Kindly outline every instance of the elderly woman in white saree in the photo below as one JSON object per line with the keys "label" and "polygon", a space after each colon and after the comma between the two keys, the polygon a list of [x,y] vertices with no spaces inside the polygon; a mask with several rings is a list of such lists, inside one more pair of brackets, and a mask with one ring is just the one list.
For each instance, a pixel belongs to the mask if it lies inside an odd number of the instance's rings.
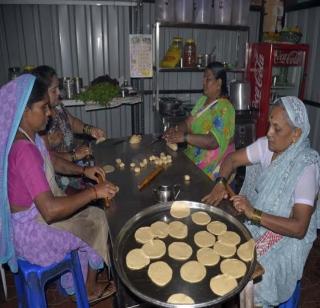
{"label": "elderly woman in white saree", "polygon": [[245,224],[251,232],[256,244],[258,259],[266,271],[261,281],[255,285],[255,304],[264,307],[276,306],[290,298],[294,291],[297,281],[301,279],[305,263],[316,236],[317,225],[314,204],[319,188],[319,156],[317,152],[310,148],[308,137],[310,129],[309,121],[304,104],[297,97],[283,97],[277,101],[271,112],[269,119],[270,126],[266,137],[261,138],[246,148],[238,150],[227,157],[220,170],[221,177],[217,180],[213,190],[203,198],[204,202],[216,205],[227,196],[224,183],[236,168],[243,165],[247,165],[245,181],[239,195],[234,196],[230,199],[237,211],[245,214],[248,220]]}

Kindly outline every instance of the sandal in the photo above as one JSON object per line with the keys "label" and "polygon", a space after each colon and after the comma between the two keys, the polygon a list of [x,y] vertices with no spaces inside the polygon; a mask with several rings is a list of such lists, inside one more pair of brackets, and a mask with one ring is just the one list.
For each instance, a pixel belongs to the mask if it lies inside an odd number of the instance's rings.
{"label": "sandal", "polygon": [[92,296],[94,297],[90,299],[89,295],[88,298],[88,302],[90,306],[95,305],[95,304],[108,298],[113,295],[116,291],[115,285],[113,281],[110,281],[102,290],[100,294],[97,296]]}
{"label": "sandal", "polygon": [[[112,296],[116,291],[115,285],[113,281],[109,281],[106,285],[102,290],[98,296],[88,296],[88,302],[91,307],[99,302],[104,300]],[[74,302],[78,302],[77,301],[76,295],[72,295],[70,299]]]}

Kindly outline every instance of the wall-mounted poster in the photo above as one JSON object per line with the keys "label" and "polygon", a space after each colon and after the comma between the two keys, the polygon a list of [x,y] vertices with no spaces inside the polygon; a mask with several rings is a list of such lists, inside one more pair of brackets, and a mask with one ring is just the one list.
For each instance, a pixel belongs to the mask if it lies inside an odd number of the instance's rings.
{"label": "wall-mounted poster", "polygon": [[152,77],[153,73],[152,58],[152,35],[146,34],[130,34],[129,37],[130,59],[130,78],[148,78]]}

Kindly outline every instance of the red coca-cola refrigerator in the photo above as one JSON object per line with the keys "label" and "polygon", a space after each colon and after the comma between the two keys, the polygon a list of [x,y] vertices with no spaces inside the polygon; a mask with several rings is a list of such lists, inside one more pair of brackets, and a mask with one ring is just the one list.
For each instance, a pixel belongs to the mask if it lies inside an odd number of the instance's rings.
{"label": "red coca-cola refrigerator", "polygon": [[278,98],[284,96],[296,96],[303,100],[305,81],[307,75],[308,45],[304,44],[272,43],[253,43],[248,45],[247,54],[247,65],[246,70],[247,78],[250,82],[251,86],[251,108],[257,111],[256,126],[256,134],[257,138],[263,136],[267,133],[269,108],[272,103]]}

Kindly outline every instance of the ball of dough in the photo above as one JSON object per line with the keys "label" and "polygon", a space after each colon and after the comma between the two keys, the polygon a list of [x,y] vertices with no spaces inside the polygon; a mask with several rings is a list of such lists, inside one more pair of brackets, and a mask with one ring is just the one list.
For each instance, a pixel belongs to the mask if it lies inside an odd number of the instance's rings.
{"label": "ball of dough", "polygon": [[132,144],[137,144],[141,142],[142,138],[142,136],[140,135],[135,135],[135,134],[131,136],[129,140],[129,143]]}
{"label": "ball of dough", "polygon": [[134,170],[135,173],[140,173],[141,170],[140,167],[135,167]]}
{"label": "ball of dough", "polygon": [[133,168],[137,165],[133,162],[131,164],[130,162],[130,167]]}
{"label": "ball of dough", "polygon": [[189,182],[191,178],[190,177],[190,176],[186,174],[185,176],[184,174],[184,180],[187,182]]}
{"label": "ball of dough", "polygon": [[119,165],[120,168],[124,168],[125,166],[125,165],[122,161]]}
{"label": "ball of dough", "polygon": [[166,143],[166,144],[171,150],[176,151],[178,150],[178,145],[175,143]]}
{"label": "ball of dough", "polygon": [[120,165],[122,161],[120,158],[118,158],[114,161],[119,165]]}

